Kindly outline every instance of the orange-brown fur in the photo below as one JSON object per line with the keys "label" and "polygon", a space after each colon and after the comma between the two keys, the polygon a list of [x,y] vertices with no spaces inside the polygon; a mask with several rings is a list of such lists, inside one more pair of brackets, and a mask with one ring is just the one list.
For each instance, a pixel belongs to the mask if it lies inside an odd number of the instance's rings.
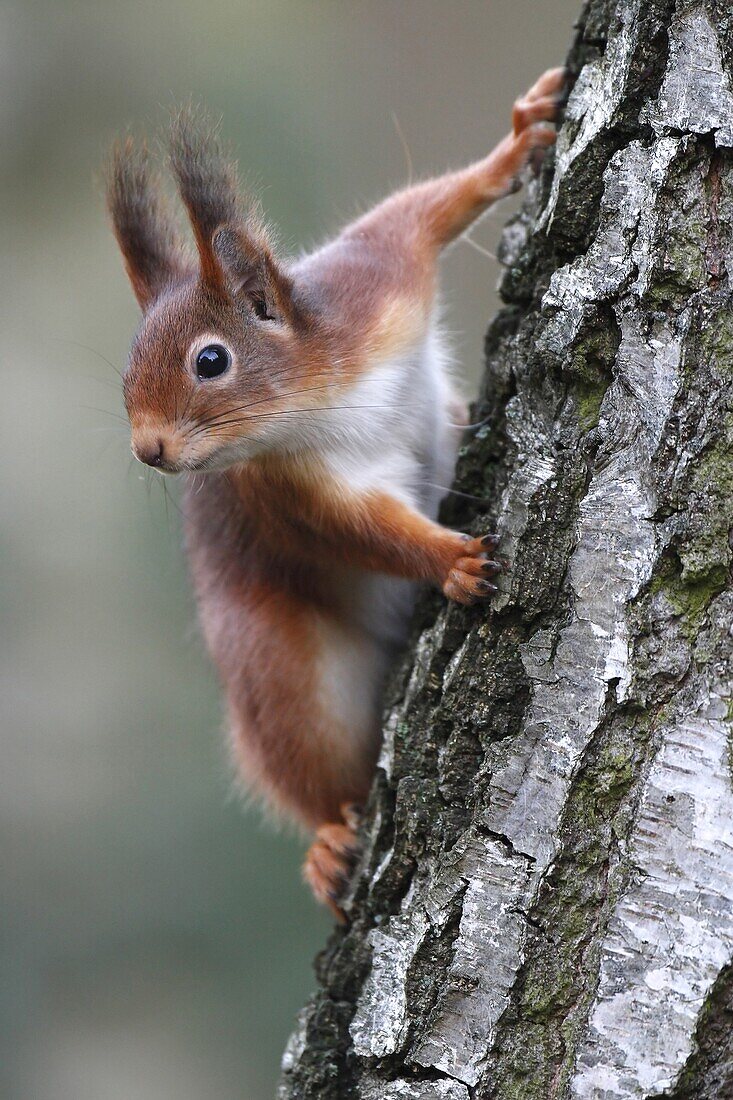
{"label": "orange-brown fur", "polygon": [[[164,471],[186,474],[186,539],[204,634],[222,679],[236,752],[249,781],[276,805],[317,832],[303,872],[317,894],[339,914],[338,897],[356,849],[354,807],[366,800],[379,744],[382,681],[399,644],[401,615],[396,629],[380,621],[373,594],[411,603],[406,581],[432,581],[450,598],[469,604],[492,594],[494,538],[472,539],[437,524],[418,481],[423,445],[430,454],[433,413],[443,438],[455,401],[437,365],[419,427],[411,424],[403,393],[420,362],[434,362],[427,342],[431,331],[438,253],[496,199],[511,190],[531,155],[549,144],[563,73],[548,72],[514,108],[513,131],[487,158],[464,170],[408,188],[388,199],[314,254],[288,267],[278,260],[259,219],[241,207],[233,169],[210,138],[184,114],[173,125],[171,165],[194,231],[198,263],[186,256],[157,193],[145,153],[126,143],[116,150],[110,170],[109,207],[131,283],[144,312],[123,386],[137,456]],[[201,377],[197,357],[211,343],[226,349],[231,367],[219,377]],[[379,434],[388,423],[415,437],[381,460]]]}

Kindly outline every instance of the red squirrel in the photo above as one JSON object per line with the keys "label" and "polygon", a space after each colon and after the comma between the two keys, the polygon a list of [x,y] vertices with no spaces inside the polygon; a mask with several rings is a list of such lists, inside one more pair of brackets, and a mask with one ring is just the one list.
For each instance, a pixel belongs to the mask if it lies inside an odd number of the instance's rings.
{"label": "red squirrel", "polygon": [[145,151],[128,139],[113,151],[108,178],[108,204],[115,234],[143,317],[123,380],[134,456],[161,472],[184,475],[186,544],[205,640],[221,677],[238,764],[254,791],[316,834],[304,863],[304,876],[317,896],[342,918],[339,901],[357,850],[358,810],[367,797],[380,744],[380,706],[385,676],[405,638],[417,582],[433,582],[451,599],[469,605],[494,594],[496,536],[470,537],[435,522],[441,489],[451,479],[465,411],[453,390],[435,310],[437,260],[442,250],[498,199],[513,190],[528,160],[551,143],[564,71],[547,71],[514,107],[512,132],[485,158],[469,167],[398,191],[313,253],[289,264],[277,258],[264,225],[238,198],[236,173],[209,132],[184,113],[172,124],[170,165],[193,230],[198,258],[188,256],[169,219]]}

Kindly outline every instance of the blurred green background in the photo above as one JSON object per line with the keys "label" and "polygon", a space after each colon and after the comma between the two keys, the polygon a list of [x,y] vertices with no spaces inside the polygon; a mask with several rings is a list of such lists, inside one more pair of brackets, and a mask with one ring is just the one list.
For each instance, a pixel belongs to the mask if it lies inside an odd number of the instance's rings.
{"label": "blurred green background", "polygon": [[[105,220],[96,173],[113,136],[130,124],[156,129],[171,105],[192,95],[224,118],[224,131],[288,248],[308,247],[406,178],[406,141],[417,176],[457,165],[483,154],[506,131],[511,101],[546,67],[563,61],[578,0],[475,0],[446,3],[435,0],[164,0],[154,3],[27,0],[0,4],[0,148],[2,243],[0,448],[1,653],[0,873],[2,877],[0,1021],[0,1096],[16,1100],[254,1100],[272,1096],[281,1052],[294,1016],[312,986],[311,962],[331,924],[299,882],[303,839],[276,830],[233,792],[214,678],[198,636],[181,553],[177,507],[131,460],[115,367],[122,368],[138,315]],[[484,252],[460,242],[445,260],[446,315],[465,378],[477,377],[486,319],[495,306],[496,265]],[[506,206],[472,233],[482,249],[493,251]]]}

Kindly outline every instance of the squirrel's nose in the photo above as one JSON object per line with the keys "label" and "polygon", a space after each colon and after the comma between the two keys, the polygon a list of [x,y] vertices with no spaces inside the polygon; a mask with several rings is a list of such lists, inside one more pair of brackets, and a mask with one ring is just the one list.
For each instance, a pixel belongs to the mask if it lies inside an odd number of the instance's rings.
{"label": "squirrel's nose", "polygon": [[158,441],[144,448],[137,448],[136,451],[139,460],[152,467],[160,467],[164,461],[164,445],[162,439]]}

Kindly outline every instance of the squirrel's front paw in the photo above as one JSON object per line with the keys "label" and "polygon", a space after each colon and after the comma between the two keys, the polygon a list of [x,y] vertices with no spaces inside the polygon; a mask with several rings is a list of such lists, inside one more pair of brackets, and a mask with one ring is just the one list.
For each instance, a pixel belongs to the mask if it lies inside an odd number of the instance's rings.
{"label": "squirrel's front paw", "polygon": [[444,594],[450,599],[466,605],[472,605],[479,601],[489,599],[498,589],[490,580],[503,569],[502,563],[488,556],[498,547],[499,535],[489,534],[478,538],[466,536],[442,586]]}

